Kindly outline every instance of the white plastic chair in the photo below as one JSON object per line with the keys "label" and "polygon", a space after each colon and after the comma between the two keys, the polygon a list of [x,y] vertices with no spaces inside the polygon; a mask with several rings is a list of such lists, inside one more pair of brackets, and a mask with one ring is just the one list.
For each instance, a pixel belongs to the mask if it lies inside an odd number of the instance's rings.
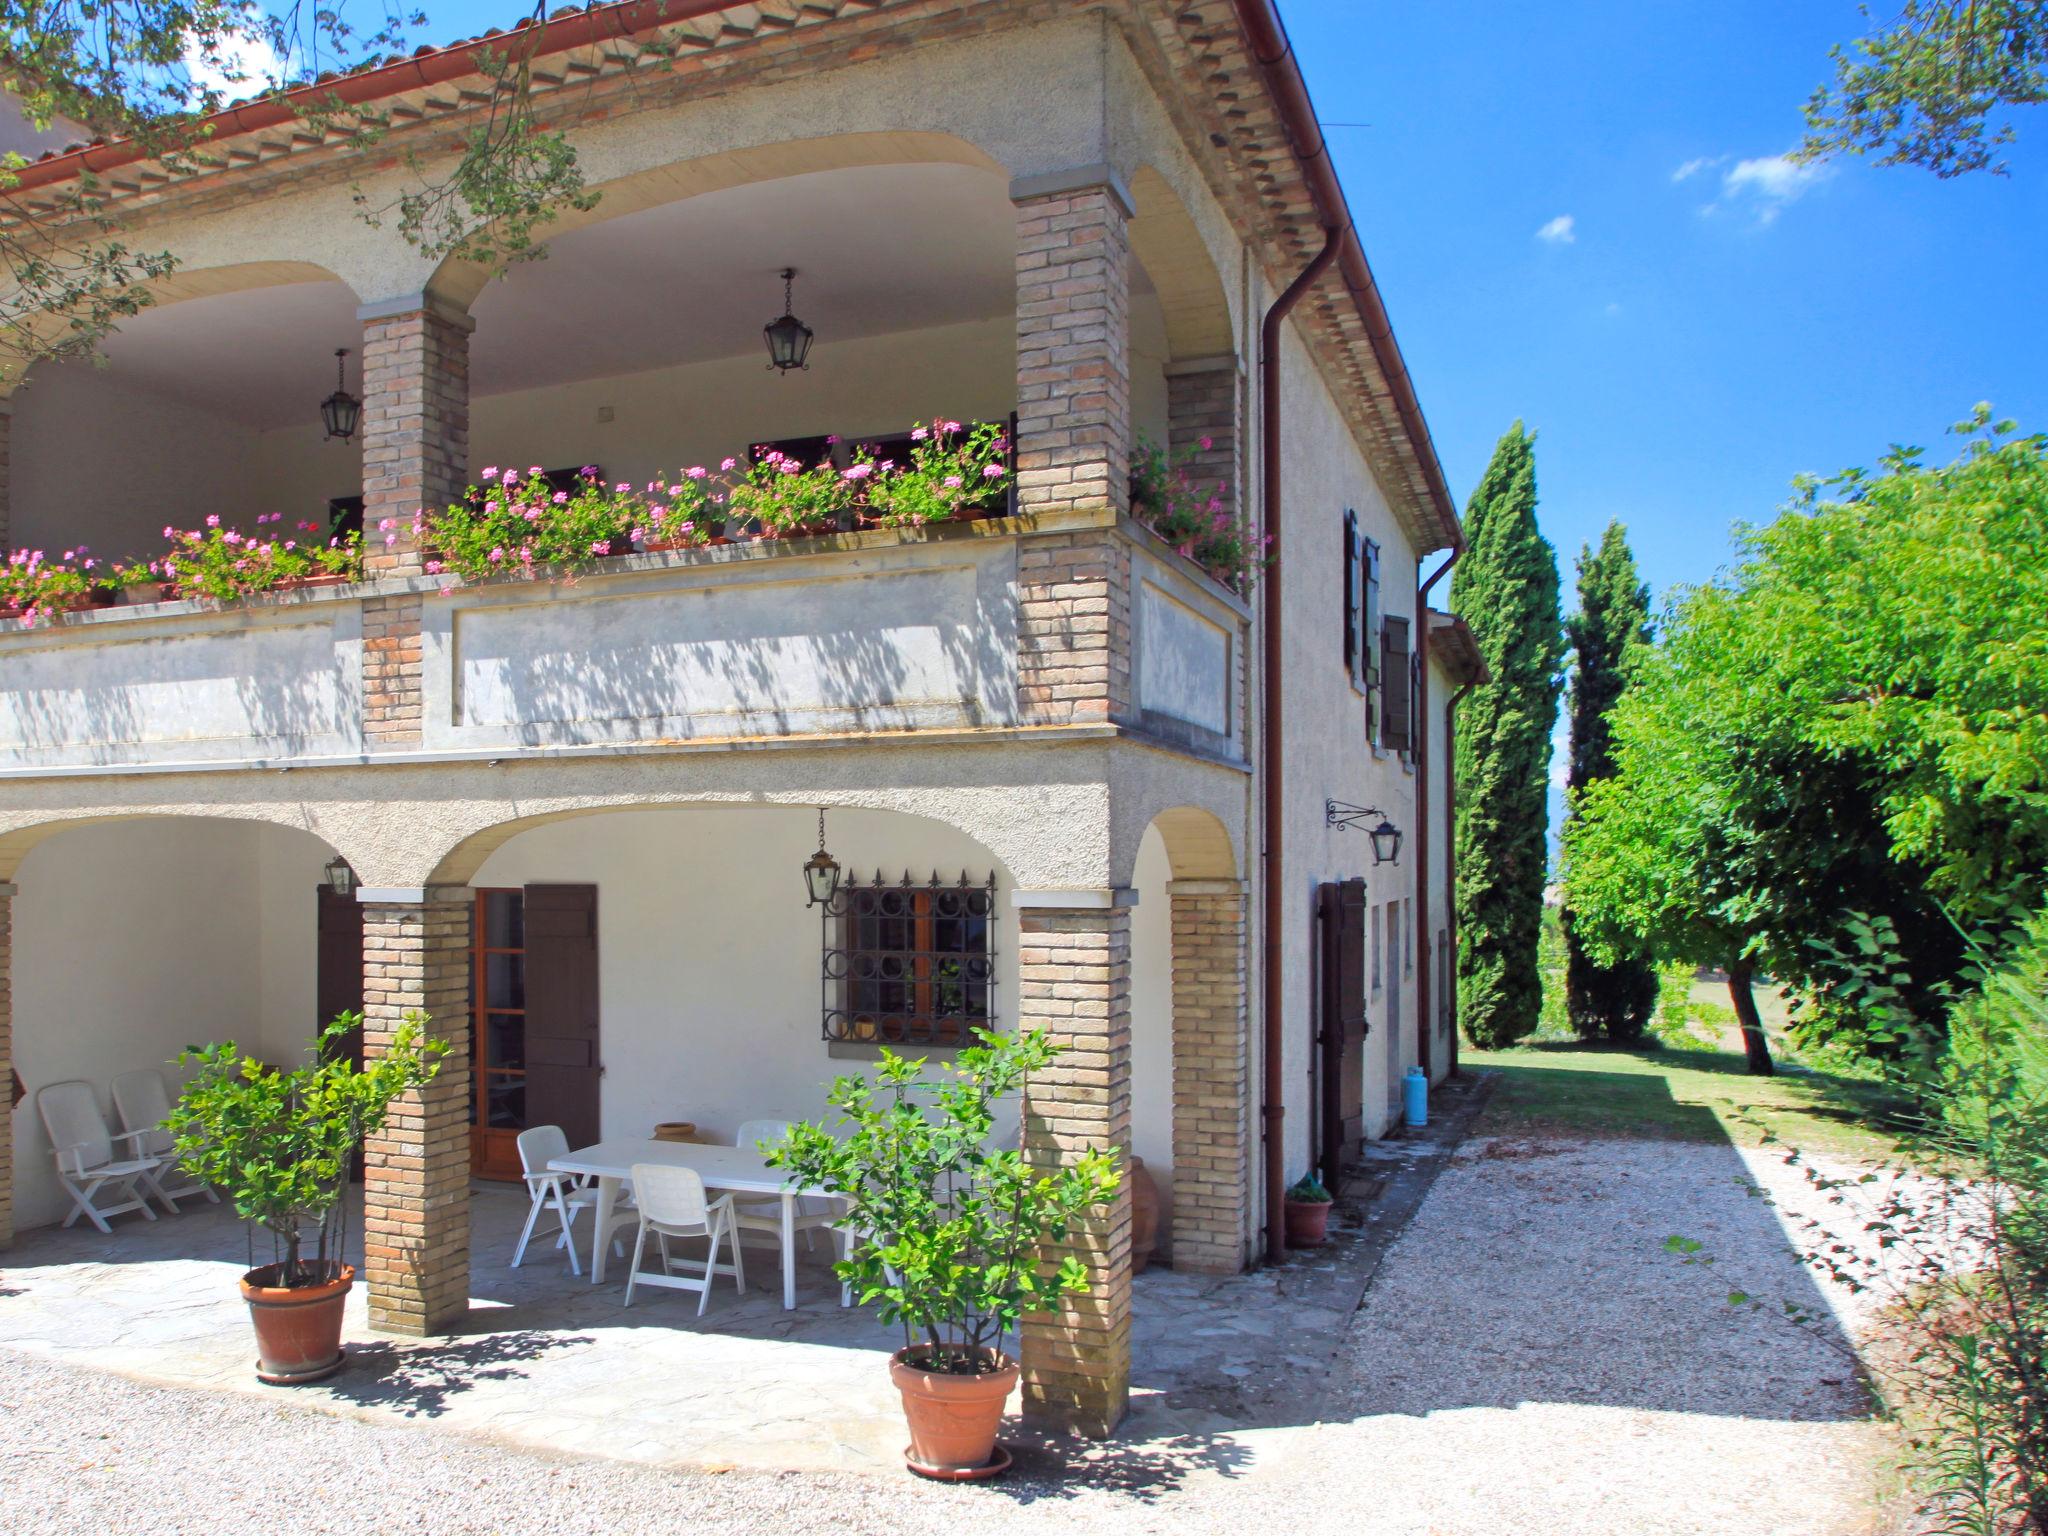
{"label": "white plastic chair", "polygon": [[[734,1203],[730,1194],[708,1201],[702,1178],[695,1170],[668,1165],[635,1164],[631,1171],[636,1194],[638,1227],[624,1303],[630,1307],[637,1282],[699,1292],[698,1316],[703,1316],[715,1275],[728,1274],[734,1278],[738,1295],[745,1292],[743,1259],[734,1225]],[[669,1238],[707,1238],[709,1250],[698,1277],[675,1274],[678,1262],[669,1253]],[[642,1275],[641,1270],[648,1232],[656,1234],[663,1266],[660,1275]],[[732,1264],[719,1264],[721,1242],[731,1239]]]}
{"label": "white plastic chair", "polygon": [[[840,1227],[840,1216],[826,1197],[804,1196],[797,1199],[792,1230],[803,1234],[806,1251],[814,1251],[814,1232],[820,1229],[831,1230],[838,1255],[843,1259],[850,1251],[852,1235]],[[735,1223],[741,1234],[753,1233],[771,1237],[779,1251],[782,1233],[781,1196],[734,1195]],[[736,1146],[757,1151],[761,1142],[780,1142],[795,1122],[773,1119],[757,1119],[742,1123],[736,1136]],[[842,1283],[841,1306],[851,1306],[851,1287]]]}
{"label": "white plastic chair", "polygon": [[[113,1101],[126,1133],[136,1137],[135,1153],[159,1158],[164,1174],[179,1172],[171,1133],[161,1128],[171,1113],[170,1098],[160,1070],[147,1067],[119,1075],[112,1084]],[[164,1191],[172,1199],[201,1196],[218,1205],[220,1198],[217,1192],[202,1180],[187,1175],[188,1183]]]}
{"label": "white plastic chair", "polygon": [[[112,1233],[106,1217],[136,1210],[155,1222],[144,1185],[174,1214],[178,1207],[156,1178],[163,1160],[154,1155],[136,1155],[133,1149],[143,1133],[109,1133],[91,1085],[79,1079],[48,1084],[37,1091],[37,1108],[50,1140],[59,1180],[77,1207],[61,1223],[67,1229],[83,1214],[103,1233]],[[116,1140],[130,1143],[130,1155],[117,1159],[113,1145]],[[115,1204],[101,1205],[100,1195],[107,1190],[122,1198]]]}
{"label": "white plastic chair", "polygon": [[[519,1268],[542,1211],[552,1207],[560,1223],[556,1247],[567,1247],[573,1276],[582,1274],[573,1236],[574,1217],[583,1210],[596,1208],[599,1192],[574,1176],[552,1170],[549,1165],[554,1158],[566,1156],[569,1150],[565,1132],[557,1125],[544,1125],[523,1130],[515,1140],[532,1203],[510,1265]],[[633,1223],[631,1211],[619,1211],[614,1215],[613,1229]],[[614,1251],[623,1255],[623,1247],[614,1241]]]}

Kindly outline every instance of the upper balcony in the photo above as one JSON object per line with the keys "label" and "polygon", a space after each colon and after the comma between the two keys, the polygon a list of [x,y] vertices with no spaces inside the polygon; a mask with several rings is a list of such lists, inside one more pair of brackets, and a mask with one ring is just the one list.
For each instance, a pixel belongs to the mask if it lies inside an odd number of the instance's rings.
{"label": "upper balcony", "polygon": [[[609,196],[605,214],[566,219],[541,259],[491,281],[451,265],[422,294],[370,301],[310,262],[263,262],[186,272],[109,343],[107,363],[39,366],[13,404],[12,546],[134,561],[162,553],[167,526],[363,530],[367,581],[218,605],[179,601],[82,613],[0,636],[0,773],[297,762],[902,733],[1117,725],[1230,762],[1243,759],[1244,603],[1129,517],[1128,470],[1139,442],[1184,448],[1222,509],[1238,506],[1239,365],[1232,354],[1186,355],[1232,334],[1221,282],[1174,193],[1148,172],[1135,194],[1101,166],[1016,183],[964,147],[910,134],[874,142],[808,141],[773,158],[717,156]],[[912,424],[939,418],[1007,423],[1015,453],[993,518],[608,559],[568,580],[458,582],[434,572],[410,533],[414,510],[457,502],[485,466],[594,467],[606,480],[645,483],[779,447],[810,460],[865,442],[900,454]],[[762,326],[784,310],[783,268],[795,268],[793,309],[816,334],[803,370],[772,369]],[[363,405],[353,439],[329,438],[320,407],[339,385]]]}

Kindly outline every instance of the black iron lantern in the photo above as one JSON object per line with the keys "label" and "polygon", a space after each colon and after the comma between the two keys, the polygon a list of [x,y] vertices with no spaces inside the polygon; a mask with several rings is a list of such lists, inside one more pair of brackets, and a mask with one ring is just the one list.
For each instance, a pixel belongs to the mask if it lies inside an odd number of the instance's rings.
{"label": "black iron lantern", "polygon": [[809,898],[807,906],[830,905],[838,887],[841,867],[825,848],[825,813],[822,806],[819,811],[819,846],[817,852],[804,864],[804,874]]}
{"label": "black iron lantern", "polygon": [[321,413],[328,439],[351,440],[356,433],[361,413],[361,401],[346,391],[344,384],[344,368],[349,349],[341,348],[336,350],[337,366],[337,389],[321,403]]}
{"label": "black iron lantern", "polygon": [[346,900],[355,895],[359,883],[355,872],[350,864],[342,857],[338,855],[325,866],[324,877],[328,888],[339,898]]}
{"label": "black iron lantern", "polygon": [[785,313],[764,327],[764,335],[770,359],[770,367],[779,372],[807,368],[807,359],[814,333],[792,312],[792,287],[795,268],[784,268],[781,274],[785,284]]}
{"label": "black iron lantern", "polygon": [[1403,833],[1383,816],[1381,820],[1369,833],[1375,864],[1397,863]]}

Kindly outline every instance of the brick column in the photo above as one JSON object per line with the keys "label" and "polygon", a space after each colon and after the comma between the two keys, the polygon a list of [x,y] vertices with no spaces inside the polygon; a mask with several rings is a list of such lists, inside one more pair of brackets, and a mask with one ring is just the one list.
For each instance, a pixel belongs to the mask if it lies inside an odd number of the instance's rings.
{"label": "brick column", "polygon": [[1030,537],[1019,543],[1018,700],[1024,723],[1052,725],[1109,721],[1127,715],[1131,700],[1130,545],[1108,529]]}
{"label": "brick column", "polygon": [[1017,490],[1019,510],[1028,512],[1070,507],[1127,508],[1130,449],[1128,309],[1130,199],[1103,166],[1083,171],[1019,179],[1010,189],[1017,216]]}
{"label": "brick column", "polygon": [[1166,887],[1171,905],[1171,961],[1173,1089],[1173,1268],[1204,1273],[1236,1273],[1246,1265],[1250,1190],[1250,1078],[1245,941],[1245,887],[1236,880],[1172,880]]}
{"label": "brick column", "polygon": [[12,1146],[13,1075],[11,993],[11,905],[18,888],[10,883],[0,881],[0,1249],[10,1245],[13,1237],[12,1193],[13,1189]]}
{"label": "brick column", "polygon": [[430,1035],[452,1045],[434,1082],[398,1102],[381,1132],[366,1143],[364,1239],[371,1325],[385,1332],[416,1336],[448,1330],[466,1313],[469,1267],[470,929],[472,893],[467,887],[363,889],[357,894],[364,904],[364,1047],[371,1058],[384,1049],[407,1011],[417,1009],[431,1016]]}
{"label": "brick column", "polygon": [[[468,339],[474,323],[465,315],[447,313],[422,296],[363,309],[363,484],[365,559],[373,575],[418,575],[423,561],[412,536],[412,522],[418,510],[443,508],[463,495],[468,479]],[[418,596],[394,595],[365,602],[362,683],[365,738],[369,750],[417,747],[421,738],[421,610]]]}
{"label": "brick column", "polygon": [[1165,371],[1168,394],[1168,448],[1177,456],[1187,452],[1190,473],[1199,487],[1221,489],[1225,506],[1234,513],[1243,505],[1241,443],[1242,382],[1235,357],[1226,356],[1169,362]]}
{"label": "brick column", "polygon": [[375,574],[418,574],[422,564],[411,537],[411,521],[418,509],[443,507],[459,498],[467,485],[469,412],[468,338],[474,323],[465,315],[446,314],[423,297],[364,308],[362,412],[364,530],[366,557]]}
{"label": "brick column", "polygon": [[[1044,1027],[1064,1051],[1056,1063],[1028,1085],[1023,1106],[1023,1148],[1032,1163],[1050,1168],[1077,1151],[1113,1148],[1128,1154],[1130,1139],[1129,891],[1022,892],[1015,893],[1021,919],[1019,1029]],[[1042,1257],[1051,1262],[1074,1254],[1090,1272],[1090,1294],[1069,1301],[1062,1312],[1026,1319],[1021,1330],[1023,1408],[1028,1416],[1098,1438],[1111,1432],[1126,1413],[1130,1374],[1130,1197],[1126,1184],[1112,1205]]]}

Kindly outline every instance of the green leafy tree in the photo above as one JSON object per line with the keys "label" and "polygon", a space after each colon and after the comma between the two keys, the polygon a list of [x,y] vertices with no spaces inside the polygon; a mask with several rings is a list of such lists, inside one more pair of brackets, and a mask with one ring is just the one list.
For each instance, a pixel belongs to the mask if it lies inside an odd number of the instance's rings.
{"label": "green leafy tree", "polygon": [[[1622,696],[1641,649],[1651,638],[1649,588],[1640,580],[1623,525],[1610,522],[1597,551],[1584,547],[1578,562],[1578,610],[1566,623],[1574,657],[1569,696],[1570,740],[1569,794],[1574,798],[1615,771],[1609,717]],[[1564,908],[1566,1008],[1574,1030],[1585,1039],[1600,1036],[1626,1044],[1639,1040],[1650,1022],[1658,997],[1658,971],[1646,945],[1623,951],[1609,964],[1594,958],[1573,935],[1571,908]]]}
{"label": "green leafy tree", "polygon": [[2048,0],[1905,0],[1885,10],[1890,19],[1879,24],[1867,5],[1861,9],[1873,28],[1868,35],[1832,50],[1836,79],[1818,89],[1806,107],[1807,133],[1801,154],[1813,159],[1841,152],[1877,155],[1880,165],[1918,164],[1944,178],[1982,170],[2005,174],[2002,151],[2016,136],[2008,110],[2048,101]]}
{"label": "green leafy tree", "polygon": [[1534,437],[1518,421],[1500,441],[1466,511],[1467,550],[1455,574],[1450,606],[1470,625],[1489,674],[1459,705],[1455,751],[1460,813],[1456,830],[1456,904],[1460,939],[1459,1016],[1474,1043],[1487,1047],[1511,1043],[1536,1029],[1542,1000],[1538,948],[1547,860],[1547,810],[1550,739],[1561,688],[1562,635],[1556,555],[1537,527]]}
{"label": "green leafy tree", "polygon": [[846,1224],[856,1235],[838,1273],[886,1324],[900,1326],[913,1364],[930,1371],[972,1374],[993,1370],[1004,1340],[1026,1315],[1054,1310],[1088,1289],[1087,1270],[1072,1254],[1053,1266],[1042,1266],[1039,1251],[1114,1196],[1122,1180],[1113,1150],[1081,1152],[1053,1171],[1037,1169],[1021,1151],[993,1145],[997,1104],[1024,1091],[1031,1075],[1049,1068],[1060,1054],[1041,1029],[1008,1038],[976,1030],[984,1044],[961,1051],[945,1082],[927,1079],[926,1062],[885,1051],[875,1077],[851,1074],[836,1078],[827,1100],[841,1115],[836,1129],[810,1123],[793,1127],[768,1158],[801,1186],[827,1189],[845,1200]]}
{"label": "green leafy tree", "polygon": [[[592,207],[573,149],[536,111],[534,62],[547,10],[540,4],[496,46],[477,50],[476,103],[453,147],[438,139],[424,151],[374,104],[350,105],[322,85],[400,57],[427,22],[423,14],[378,6],[360,26],[349,2],[271,10],[241,0],[1,0],[0,88],[39,132],[63,126],[107,141],[126,141],[174,176],[217,169],[227,163],[210,119],[236,99],[283,103],[310,133],[356,148],[387,144],[407,177],[398,187],[356,188],[359,211],[374,225],[390,221],[405,239],[431,258],[454,254],[496,269],[540,253],[536,233],[566,207]],[[66,182],[54,208],[36,209],[14,196],[26,158],[12,151],[0,160],[0,375],[18,379],[38,360],[93,354],[112,331],[151,302],[153,284],[176,270],[174,253],[136,246],[123,231],[106,182],[89,172]],[[667,67],[671,46],[651,33],[613,45],[632,48],[655,67]]]}
{"label": "green leafy tree", "polygon": [[[321,1032],[316,1062],[287,1072],[244,1055],[233,1041],[185,1051],[179,1061],[197,1066],[165,1123],[182,1166],[198,1179],[226,1193],[239,1216],[271,1234],[280,1286],[318,1285],[332,1279],[341,1264],[345,1186],[353,1158],[366,1137],[381,1128],[395,1100],[434,1079],[449,1043],[424,1038],[428,1017],[416,1011],[406,1014],[387,1047],[359,1068],[335,1048],[341,1037],[362,1027],[360,1013],[342,1013]],[[307,1228],[316,1229],[315,1253],[309,1261],[302,1250]]]}

